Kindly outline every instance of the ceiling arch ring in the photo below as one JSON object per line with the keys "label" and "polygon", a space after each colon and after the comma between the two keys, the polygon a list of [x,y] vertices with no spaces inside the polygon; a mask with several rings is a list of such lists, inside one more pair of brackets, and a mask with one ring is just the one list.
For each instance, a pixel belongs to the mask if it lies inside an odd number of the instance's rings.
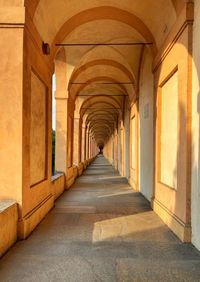
{"label": "ceiling arch ring", "polygon": [[[112,114],[108,114],[108,112],[105,112],[104,115],[106,113],[107,117],[109,115],[110,116],[110,120],[113,120],[113,118]],[[85,122],[86,126],[87,126],[90,120],[86,120],[86,124]],[[117,119],[113,121],[114,122],[118,121],[117,120]],[[94,114],[95,116],[95,113]]]}
{"label": "ceiling arch ring", "polygon": [[[96,77],[86,81],[85,84],[81,85],[77,91],[75,91],[76,94],[72,96],[77,96],[87,87],[91,85],[96,82],[101,81],[106,81],[115,83],[119,83],[121,82],[117,80],[107,76],[104,76],[100,77]],[[127,93],[125,86],[122,84],[118,84],[119,88],[120,87],[124,94]]]}
{"label": "ceiling arch ring", "polygon": [[109,128],[112,128],[113,124],[112,125],[101,121],[97,121],[95,122],[91,122],[89,123],[89,127],[94,128],[98,127],[105,126]]}
{"label": "ceiling arch ring", "polygon": [[110,126],[110,125],[113,126],[114,122],[112,121],[109,122],[109,120],[105,118],[98,118],[96,119],[91,120],[90,118],[89,122],[91,125],[96,124],[106,124]]}
{"label": "ceiling arch ring", "polygon": [[[113,107],[113,110],[117,110],[117,108],[115,108],[115,107],[111,102],[105,101],[95,101],[94,103],[90,104],[89,105],[88,110],[90,107],[92,110],[92,106],[96,104],[106,104]],[[82,117],[83,117],[87,110],[87,109],[84,109],[84,108],[87,104],[89,101],[90,100],[94,99],[96,97],[91,97],[85,101],[82,105],[80,109],[80,113]],[[120,108],[120,106],[116,100],[112,97],[110,97],[106,96],[106,98],[114,100],[114,102],[116,102],[119,106]]]}
{"label": "ceiling arch ring", "polygon": [[52,49],[51,55],[52,61],[59,48],[56,44],[62,43],[65,38],[75,29],[79,26],[86,23],[96,20],[102,20],[106,19],[119,21],[128,25],[135,29],[137,32],[141,34],[146,42],[152,42],[151,49],[154,56],[157,52],[157,48],[155,40],[153,35],[149,29],[140,18],[135,15],[134,14],[118,8],[109,6],[100,6],[102,7],[97,7],[85,10],[75,15],[65,22],[57,33],[51,45],[51,51]]}
{"label": "ceiling arch ring", "polygon": [[[95,100],[98,98],[94,96],[92,96],[90,97],[85,99],[80,108],[80,112],[83,108],[83,107],[93,100]],[[105,95],[102,94],[102,97],[106,98],[108,100],[113,100],[111,101],[117,104],[117,107],[120,107],[121,106],[119,102],[116,98],[111,96]],[[104,100],[105,101],[103,101],[97,100],[99,101],[94,101],[94,103],[90,104],[89,103],[89,107],[94,104],[97,103],[106,103],[106,102],[113,106],[114,105],[110,103],[110,101],[108,102]],[[115,109],[114,107],[113,109]]]}
{"label": "ceiling arch ring", "polygon": [[98,59],[100,60],[95,60],[87,63],[74,70],[74,71],[71,76],[69,83],[69,90],[70,90],[72,84],[70,84],[70,82],[75,82],[79,75],[81,74],[88,69],[95,66],[105,65],[107,66],[111,66],[120,70],[125,73],[126,76],[132,81],[136,82],[136,80],[134,76],[125,66],[120,63],[113,60],[105,59]]}
{"label": "ceiling arch ring", "polygon": [[[34,17],[37,7],[40,4],[38,3],[42,0],[25,0],[25,7],[27,7],[30,15],[32,19]],[[184,0],[171,0],[172,3],[176,12],[176,14],[179,14],[180,10],[180,6],[183,6],[184,4]],[[178,6],[179,1],[180,3]]]}
{"label": "ceiling arch ring", "polygon": [[113,134],[111,132],[105,131],[101,131],[103,130],[99,131],[98,130],[92,131],[91,129],[91,132],[95,138],[95,135],[100,134],[103,136],[110,136]]}
{"label": "ceiling arch ring", "polygon": [[91,125],[92,124],[104,124],[108,122],[108,125],[112,125],[112,127],[114,122],[110,122],[110,124],[108,119],[98,119],[96,120],[91,120],[89,121]]}
{"label": "ceiling arch ring", "polygon": [[[112,113],[111,113],[107,111],[105,111],[102,113],[102,111],[96,110],[95,112],[95,110],[91,113],[90,113],[86,119],[85,124],[86,124],[94,117],[102,116],[103,115],[104,118],[108,120],[113,119],[113,123],[115,121]],[[101,114],[98,113],[101,112]],[[106,112],[106,116],[105,114]]]}
{"label": "ceiling arch ring", "polygon": [[110,134],[112,133],[112,130],[109,126],[105,125],[98,125],[94,126],[91,126],[90,128],[91,132],[95,133],[95,132],[99,131],[97,132],[106,132]]}

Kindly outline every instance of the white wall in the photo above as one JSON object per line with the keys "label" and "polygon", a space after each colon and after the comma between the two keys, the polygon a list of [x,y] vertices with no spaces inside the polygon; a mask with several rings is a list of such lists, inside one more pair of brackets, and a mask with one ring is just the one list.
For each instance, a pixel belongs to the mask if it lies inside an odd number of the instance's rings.
{"label": "white wall", "polygon": [[140,126],[139,135],[140,133],[139,142],[139,181],[140,191],[150,202],[153,192],[153,160],[154,162],[153,153],[153,85],[152,64],[151,53],[147,48],[144,53],[144,58],[143,58],[141,75],[140,80],[140,95],[139,102],[140,122]]}
{"label": "white wall", "polygon": [[200,35],[199,37],[200,31],[200,0],[195,0],[195,15],[193,41],[193,98],[192,96],[193,103],[192,107],[193,107],[192,111],[193,141],[192,164],[192,241],[195,246],[200,250],[200,149],[199,151],[200,143],[200,128],[199,124],[200,118],[200,91],[199,87],[200,81]]}

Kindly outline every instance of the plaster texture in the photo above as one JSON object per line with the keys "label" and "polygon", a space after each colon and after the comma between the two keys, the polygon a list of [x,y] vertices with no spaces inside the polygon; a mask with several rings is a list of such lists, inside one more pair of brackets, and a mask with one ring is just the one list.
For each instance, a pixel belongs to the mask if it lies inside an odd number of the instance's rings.
{"label": "plaster texture", "polygon": [[47,108],[46,101],[46,86],[33,71],[31,74],[31,113],[30,136],[30,149],[31,147],[30,154],[30,185],[32,186],[42,181],[46,178],[46,158],[47,160],[46,153],[46,126],[47,128],[46,121],[47,117],[46,108]]}
{"label": "plaster texture", "polygon": [[54,195],[54,199],[56,199],[64,192],[66,184],[65,181],[66,183],[66,178],[64,174],[62,173],[57,173],[56,175],[52,177],[51,188],[52,186],[52,194]]}
{"label": "plaster texture", "polygon": [[18,215],[17,208],[17,204],[15,201],[11,200],[2,200],[4,201],[0,201],[0,257],[9,249],[12,244],[16,242],[17,238],[17,225]]}
{"label": "plaster texture", "polygon": [[18,242],[0,261],[0,282],[61,281],[87,282],[101,281],[154,281],[199,281],[200,273],[200,254],[191,244],[182,244],[151,209],[149,203],[141,194],[136,192],[128,185],[127,180],[119,175],[103,156],[99,156],[75,183],[70,190],[66,191],[57,201],[53,210],[47,216],[26,241]]}

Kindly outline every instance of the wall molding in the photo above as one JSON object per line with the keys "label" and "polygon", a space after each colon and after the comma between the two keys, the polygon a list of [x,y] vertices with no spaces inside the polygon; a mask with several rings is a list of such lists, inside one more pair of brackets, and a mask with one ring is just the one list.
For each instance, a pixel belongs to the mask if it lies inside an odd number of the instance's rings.
{"label": "wall molding", "polygon": [[151,204],[154,211],[163,221],[173,232],[182,242],[189,243],[191,242],[191,225],[186,224],[171,212],[160,202],[156,199],[154,199],[156,198],[152,199],[152,204]]}
{"label": "wall molding", "polygon": [[153,73],[155,73],[172,49],[184,31],[189,25],[193,25],[194,17],[194,3],[188,2],[185,6],[178,19],[167,38],[166,39],[163,45],[158,52],[158,53],[155,58],[153,64]]}

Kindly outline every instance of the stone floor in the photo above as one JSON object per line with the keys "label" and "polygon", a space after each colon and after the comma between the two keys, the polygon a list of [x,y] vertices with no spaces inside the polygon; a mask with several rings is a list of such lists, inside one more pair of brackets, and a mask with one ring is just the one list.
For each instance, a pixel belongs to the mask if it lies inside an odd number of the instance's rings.
{"label": "stone floor", "polygon": [[47,282],[59,281],[74,282],[116,281],[123,282],[134,281],[138,282],[175,281],[200,281],[200,254],[191,244],[182,244],[154,213],[151,209],[149,204],[140,194],[133,191],[127,183],[126,179],[119,176],[103,157],[98,157],[71,189],[63,194],[56,203],[55,207],[41,223],[27,240],[19,242],[0,260],[0,282],[10,281],[15,282]]}

